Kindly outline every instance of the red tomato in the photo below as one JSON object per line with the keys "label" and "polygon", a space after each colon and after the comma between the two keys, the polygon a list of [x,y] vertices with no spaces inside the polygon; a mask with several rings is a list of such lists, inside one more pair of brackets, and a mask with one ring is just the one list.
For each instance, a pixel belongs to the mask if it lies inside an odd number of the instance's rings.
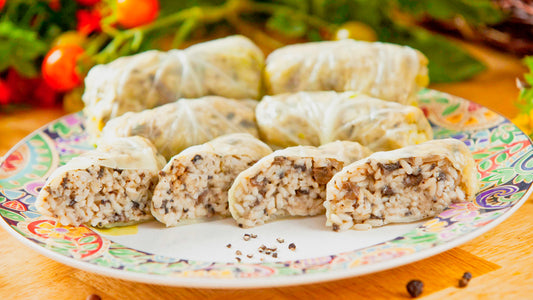
{"label": "red tomato", "polygon": [[77,31],[83,35],[87,35],[93,32],[101,32],[101,16],[99,10],[85,10],[81,9],[76,12],[77,26]]}
{"label": "red tomato", "polygon": [[11,90],[8,84],[4,80],[0,79],[0,105],[5,105],[10,103],[11,95]]}
{"label": "red tomato", "polygon": [[117,20],[119,24],[126,28],[131,28],[147,24],[151,22],[157,18],[159,11],[159,0],[117,0],[116,6],[117,8]]}
{"label": "red tomato", "polygon": [[45,80],[40,80],[33,93],[34,97],[33,98],[33,103],[36,105],[40,107],[51,107],[55,105],[57,98],[57,94],[55,90],[51,87],[49,85]]}
{"label": "red tomato", "polygon": [[67,91],[81,84],[82,79],[76,67],[77,59],[84,53],[84,49],[76,45],[60,45],[52,48],[45,57],[42,64],[42,71],[44,80],[54,89],[57,91]]}
{"label": "red tomato", "polygon": [[10,103],[21,103],[28,102],[32,97],[33,90],[38,84],[38,78],[31,78],[25,77],[21,75],[14,69],[10,68],[7,74],[6,82],[10,89]]}
{"label": "red tomato", "polygon": [[61,9],[61,5],[60,0],[49,0],[49,3],[48,4],[51,9],[57,12],[58,11]]}
{"label": "red tomato", "polygon": [[0,10],[2,10],[5,5],[6,1],[7,0],[0,0]]}
{"label": "red tomato", "polygon": [[102,0],[76,0],[79,4],[87,6],[91,6],[96,4],[100,2]]}

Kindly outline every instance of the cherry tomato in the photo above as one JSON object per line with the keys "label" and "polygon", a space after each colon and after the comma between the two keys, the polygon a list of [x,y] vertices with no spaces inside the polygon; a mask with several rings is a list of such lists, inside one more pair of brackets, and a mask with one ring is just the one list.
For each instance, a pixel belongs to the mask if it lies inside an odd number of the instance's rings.
{"label": "cherry tomato", "polygon": [[58,98],[57,93],[46,81],[41,79],[35,88],[33,92],[33,98],[31,103],[39,107],[53,107],[56,103]]}
{"label": "cherry tomato", "polygon": [[67,91],[81,84],[82,80],[81,76],[77,70],[76,64],[78,59],[84,52],[82,47],[75,45],[63,45],[54,47],[48,52],[43,61],[42,68],[43,77],[48,84],[56,91]]}
{"label": "cherry tomato", "polygon": [[100,13],[97,9],[89,10],[85,10],[81,9],[76,12],[77,26],[77,31],[82,34],[87,35],[93,32],[101,32],[101,20],[102,18]]}
{"label": "cherry tomato", "polygon": [[147,24],[151,22],[157,18],[159,11],[159,0],[117,0],[116,6],[117,8],[117,20],[120,25],[126,28],[131,28]]}
{"label": "cherry tomato", "polygon": [[369,26],[363,23],[354,21],[348,21],[340,26],[335,35],[335,40],[348,39],[352,39],[366,41],[377,41],[377,36],[374,30]]}
{"label": "cherry tomato", "polygon": [[15,104],[20,103],[27,102],[32,99],[33,95],[33,91],[38,84],[38,78],[31,78],[25,77],[20,74],[14,69],[10,68],[7,74],[6,82],[10,89],[10,102]]}
{"label": "cherry tomato", "polygon": [[96,4],[100,2],[102,0],[77,0],[75,1],[79,3],[79,4],[87,6],[91,6]]}
{"label": "cherry tomato", "polygon": [[76,31],[67,31],[57,36],[52,43],[52,47],[56,46],[69,45],[74,45],[83,46],[86,41],[86,36]]}
{"label": "cherry tomato", "polygon": [[7,82],[1,79],[0,80],[0,105],[5,105],[10,103],[11,97],[11,90]]}
{"label": "cherry tomato", "polygon": [[61,9],[61,5],[60,0],[49,0],[48,6],[49,4],[49,6],[52,10],[57,12],[58,11]]}
{"label": "cherry tomato", "polygon": [[7,0],[0,0],[0,10],[2,10],[5,5],[6,1]]}

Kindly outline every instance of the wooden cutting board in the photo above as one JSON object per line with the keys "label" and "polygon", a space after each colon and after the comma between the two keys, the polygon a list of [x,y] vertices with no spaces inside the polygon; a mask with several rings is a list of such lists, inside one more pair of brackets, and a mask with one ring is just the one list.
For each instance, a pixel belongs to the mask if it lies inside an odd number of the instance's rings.
{"label": "wooden cutting board", "polygon": [[[198,298],[221,299],[298,299],[302,298],[373,299],[409,298],[405,288],[406,283],[412,279],[421,279],[425,285],[423,299],[503,299],[533,299],[533,223],[531,219],[533,212],[533,198],[529,200],[507,220],[489,232],[461,246],[430,258],[401,267],[360,277],[317,284],[290,287],[247,290],[220,290],[165,287],[131,282],[106,277],[75,269],[49,259],[26,247],[4,230],[0,228],[0,299],[85,299],[92,294],[97,294],[103,299],[191,299]],[[514,80],[526,71],[517,58],[479,46],[465,45],[471,52],[487,64],[488,70],[472,80],[453,84],[434,84],[431,88],[457,95],[481,104],[508,117],[512,117],[518,112],[512,102],[519,95]],[[0,155],[4,154],[21,139],[41,126],[65,114],[60,108],[54,109],[38,109],[15,112],[8,115],[0,113]],[[474,277],[466,288],[457,288],[458,281],[465,271],[471,272]]]}

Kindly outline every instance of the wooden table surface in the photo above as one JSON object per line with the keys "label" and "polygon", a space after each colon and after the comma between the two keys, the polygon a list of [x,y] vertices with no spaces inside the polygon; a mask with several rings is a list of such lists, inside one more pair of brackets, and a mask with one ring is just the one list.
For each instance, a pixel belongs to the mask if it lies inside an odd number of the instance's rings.
{"label": "wooden table surface", "polygon": [[[317,284],[288,287],[245,290],[222,290],[167,287],[130,282],[102,276],[75,269],[54,261],[26,247],[4,230],[0,228],[0,299],[83,299],[92,294],[97,294],[103,299],[189,299],[193,298],[240,299],[305,298],[374,299],[409,298],[405,288],[406,283],[413,278],[421,279],[425,285],[423,299],[453,298],[458,299],[499,299],[504,298],[533,299],[533,221],[533,202],[531,198],[507,220],[485,234],[463,245],[433,257],[394,269],[359,277]],[[518,95],[514,80],[526,70],[517,58],[485,48],[467,45],[469,50],[488,65],[488,70],[470,81],[454,84],[435,84],[430,87],[475,101],[512,118],[517,112],[512,102]],[[39,127],[65,114],[61,109],[36,109],[8,114],[0,114],[0,155],[5,154],[13,145]],[[474,277],[466,288],[457,288],[458,280],[465,271],[470,271]]]}

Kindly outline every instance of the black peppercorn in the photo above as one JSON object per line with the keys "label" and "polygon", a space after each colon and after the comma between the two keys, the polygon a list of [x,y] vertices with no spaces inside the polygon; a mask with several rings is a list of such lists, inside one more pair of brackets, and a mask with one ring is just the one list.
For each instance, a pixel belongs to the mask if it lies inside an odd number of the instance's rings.
{"label": "black peppercorn", "polygon": [[465,272],[462,277],[463,278],[467,280],[471,280],[472,278],[472,274],[469,272]]}
{"label": "black peppercorn", "polygon": [[408,292],[411,297],[415,298],[422,294],[424,285],[422,281],[418,280],[413,280],[409,281],[406,287]]}
{"label": "black peppercorn", "polygon": [[462,277],[459,281],[459,287],[466,287],[471,279],[472,279],[472,274],[469,272],[465,272]]}

